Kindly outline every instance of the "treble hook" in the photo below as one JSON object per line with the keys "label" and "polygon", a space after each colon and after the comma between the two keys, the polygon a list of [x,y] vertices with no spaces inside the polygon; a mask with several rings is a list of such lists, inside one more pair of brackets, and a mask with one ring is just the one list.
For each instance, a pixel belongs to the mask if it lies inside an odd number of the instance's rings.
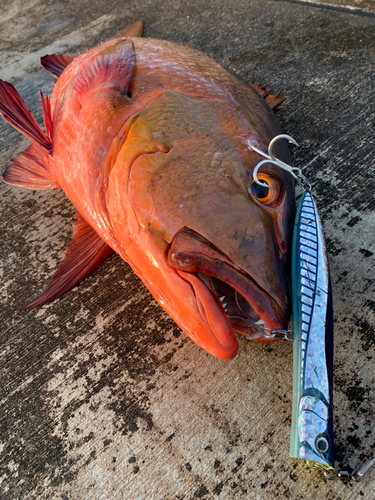
{"label": "treble hook", "polygon": [[249,148],[253,150],[266,159],[259,162],[256,166],[253,171],[253,179],[255,183],[262,187],[269,187],[267,183],[259,180],[257,176],[259,168],[266,163],[270,163],[275,165],[289,172],[297,181],[304,189],[310,190],[311,188],[310,184],[309,184],[299,168],[290,166],[276,157],[273,152],[273,148],[276,142],[280,139],[287,139],[291,143],[299,147],[299,144],[292,137],[286,134],[280,134],[272,139],[268,147],[268,155],[259,149],[254,146],[250,145]]}
{"label": "treble hook", "polygon": [[[268,149],[268,153],[269,155],[272,159],[281,162],[274,156],[273,151],[274,144],[278,141],[276,140],[278,140],[282,138],[287,139],[289,143],[291,143],[299,147],[299,145],[297,141],[296,141],[290,136],[286,134],[280,134],[272,139],[269,145]],[[286,163],[280,162],[290,168],[289,165],[285,164]]]}

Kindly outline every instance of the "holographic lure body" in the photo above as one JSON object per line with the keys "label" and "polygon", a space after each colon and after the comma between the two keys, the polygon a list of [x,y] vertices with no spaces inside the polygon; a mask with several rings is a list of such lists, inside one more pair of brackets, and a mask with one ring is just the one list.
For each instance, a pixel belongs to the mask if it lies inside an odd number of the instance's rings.
{"label": "holographic lure body", "polygon": [[[332,390],[333,360],[333,318],[330,274],[321,221],[314,201],[310,192],[311,186],[299,167],[288,166],[273,154],[273,145],[282,138],[298,146],[297,142],[290,136],[283,134],[273,138],[268,147],[268,154],[253,146],[248,147],[265,159],[259,162],[253,171],[253,181],[260,186],[268,188],[268,184],[257,178],[258,169],[264,164],[271,163],[287,171],[293,176],[304,192],[298,207],[294,226],[292,256],[293,335],[294,349],[293,360],[293,399],[292,422],[290,445],[290,456],[308,461],[310,467],[322,469],[327,479],[342,478],[349,478],[357,482],[362,481],[365,475],[375,463],[375,456],[359,470],[355,469],[351,472],[334,469],[333,439]],[[289,336],[290,330],[267,330],[267,336],[274,338],[282,338],[292,341]],[[250,322],[250,318],[245,319]]]}
{"label": "holographic lure body", "polygon": [[290,450],[290,456],[314,462],[328,469],[332,468],[334,463],[333,452],[332,382],[333,366],[333,330],[331,288],[328,261],[320,218],[314,201],[309,191],[305,191],[298,207],[294,228],[292,258],[293,327],[294,334],[293,405]]}

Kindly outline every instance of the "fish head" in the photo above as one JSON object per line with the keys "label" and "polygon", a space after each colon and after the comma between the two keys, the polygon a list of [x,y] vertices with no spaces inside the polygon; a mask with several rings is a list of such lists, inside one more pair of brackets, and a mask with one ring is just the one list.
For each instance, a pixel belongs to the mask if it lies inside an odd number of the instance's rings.
{"label": "fish head", "polygon": [[[268,183],[269,188],[257,188],[252,179],[253,169],[261,160],[260,156],[248,148],[251,143],[266,151],[269,142],[276,134],[272,128],[273,122],[251,127],[245,115],[228,103],[206,101],[167,91],[139,116],[130,129],[120,157],[129,165],[127,185],[129,204],[126,209],[129,218],[128,224],[142,249],[132,259],[141,276],[154,295],[185,332],[204,349],[222,359],[230,359],[237,353],[238,345],[234,331],[259,342],[273,341],[264,329],[285,329],[290,311],[289,291],[287,278],[294,212],[294,182],[290,174],[271,164],[260,167],[258,178]],[[279,144],[275,155],[284,161],[289,161],[285,145]],[[113,169],[113,175],[119,175],[124,169],[119,165]],[[147,264],[140,261],[140,254],[146,255]],[[112,178],[113,185],[122,185]],[[115,199],[120,199],[119,191]]]}

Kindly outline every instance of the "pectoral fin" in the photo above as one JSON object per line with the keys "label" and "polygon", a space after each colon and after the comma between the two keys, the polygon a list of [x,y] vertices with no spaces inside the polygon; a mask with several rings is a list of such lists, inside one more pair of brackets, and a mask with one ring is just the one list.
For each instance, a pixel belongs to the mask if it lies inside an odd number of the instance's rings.
{"label": "pectoral fin", "polygon": [[103,90],[113,89],[122,96],[126,97],[127,91],[133,76],[135,65],[135,54],[133,44],[119,40],[112,45],[103,49],[93,62],[89,65],[85,66],[77,78],[74,85],[74,90],[79,97],[81,101],[91,100],[94,93],[103,94]]}
{"label": "pectoral fin", "polygon": [[74,225],[72,238],[69,243],[64,257],[46,290],[29,304],[20,310],[29,310],[53,301],[77,285],[92,273],[107,257],[113,253],[112,248],[104,241],[99,236],[93,228],[85,221],[81,215],[77,212],[75,216],[77,220]]}

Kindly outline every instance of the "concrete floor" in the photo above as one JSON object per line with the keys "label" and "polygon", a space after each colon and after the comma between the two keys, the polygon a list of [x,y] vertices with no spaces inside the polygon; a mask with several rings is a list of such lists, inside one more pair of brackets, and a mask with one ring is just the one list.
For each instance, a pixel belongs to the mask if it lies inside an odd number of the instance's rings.
{"label": "concrete floor", "polygon": [[[233,362],[218,361],[194,345],[159,307],[127,265],[117,256],[110,257],[90,278],[55,303],[25,314],[13,312],[42,291],[62,257],[70,235],[75,210],[62,192],[28,191],[2,184],[0,196],[1,209],[0,412],[0,499],[250,499],[375,499],[375,471],[361,483],[325,480],[321,474],[288,457],[292,388],[292,345],[284,342],[266,346],[240,340],[240,352]],[[281,1],[249,0],[184,2],[179,0],[71,1],[56,3],[39,0],[3,0],[0,15],[0,77],[14,84],[40,122],[41,114],[38,92],[51,93],[54,78],[39,68],[39,57],[49,53],[77,54],[107,39],[139,19],[145,21],[145,36],[185,43],[208,54],[249,82],[259,82],[275,89],[283,87],[286,101],[277,114],[281,127],[302,145],[290,151],[295,166],[305,167],[323,218],[331,265],[335,308],[334,418],[337,467],[358,468],[375,454],[375,364],[375,222],[373,124],[375,41],[374,17]],[[12,157],[29,143],[4,123],[0,123],[1,168],[3,172]]]}

